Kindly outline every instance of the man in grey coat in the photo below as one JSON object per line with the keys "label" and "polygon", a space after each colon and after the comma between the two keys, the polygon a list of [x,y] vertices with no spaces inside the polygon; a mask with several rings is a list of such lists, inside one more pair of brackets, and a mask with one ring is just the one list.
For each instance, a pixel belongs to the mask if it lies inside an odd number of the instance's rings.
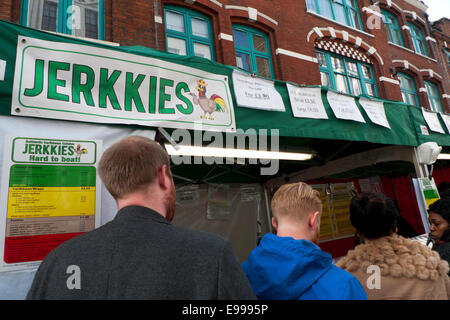
{"label": "man in grey coat", "polygon": [[39,267],[26,299],[252,299],[256,298],[229,242],[222,238],[208,233],[181,228],[171,225],[175,210],[175,189],[170,168],[170,160],[164,149],[157,143],[147,138],[132,136],[118,142],[105,151],[99,164],[99,174],[108,190],[116,200],[119,211],[112,221],[92,231],[70,239],[49,253]]}

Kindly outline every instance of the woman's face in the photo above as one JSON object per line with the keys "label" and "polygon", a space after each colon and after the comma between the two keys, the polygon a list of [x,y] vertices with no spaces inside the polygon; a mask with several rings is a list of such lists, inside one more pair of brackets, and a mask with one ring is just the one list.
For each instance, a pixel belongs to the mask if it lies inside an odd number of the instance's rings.
{"label": "woman's face", "polygon": [[449,229],[449,223],[440,215],[436,213],[432,212],[429,213],[430,233],[430,237],[436,242],[440,241],[441,238],[445,230]]}

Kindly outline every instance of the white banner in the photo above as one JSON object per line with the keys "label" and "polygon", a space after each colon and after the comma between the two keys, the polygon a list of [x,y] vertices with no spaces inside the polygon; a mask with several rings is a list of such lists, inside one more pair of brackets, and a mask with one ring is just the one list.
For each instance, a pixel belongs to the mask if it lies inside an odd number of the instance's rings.
{"label": "white banner", "polygon": [[326,111],[322,101],[321,92],[321,88],[308,88],[298,87],[287,83],[287,87],[289,94],[291,104],[294,117],[306,118],[323,119],[328,119]]}
{"label": "white banner", "polygon": [[423,107],[422,109],[422,113],[425,120],[428,126],[431,131],[440,133],[445,134],[445,133],[439,121],[437,113],[426,111]]}
{"label": "white banner", "polygon": [[440,115],[447,129],[448,133],[450,133],[450,116],[446,115],[447,114],[440,113]]}
{"label": "white banner", "polygon": [[146,126],[194,129],[194,125],[208,131],[235,131],[235,115],[227,77],[157,59],[100,48],[76,44],[53,42],[19,36],[15,70],[11,114],[15,115],[89,122],[106,123],[134,124]]}
{"label": "white banner", "polygon": [[355,98],[341,94],[336,93],[332,91],[327,91],[327,99],[335,115],[338,119],[350,120],[365,123],[365,121],[355,102]]}
{"label": "white banner", "polygon": [[273,81],[263,79],[252,76],[236,70],[233,70],[233,83],[237,104],[241,107],[245,107],[270,111],[285,111],[285,107],[281,95],[275,88]]}
{"label": "white banner", "polygon": [[370,120],[374,123],[387,128],[391,129],[387,118],[386,115],[383,102],[380,102],[367,99],[363,98],[359,98],[359,102],[364,109]]}

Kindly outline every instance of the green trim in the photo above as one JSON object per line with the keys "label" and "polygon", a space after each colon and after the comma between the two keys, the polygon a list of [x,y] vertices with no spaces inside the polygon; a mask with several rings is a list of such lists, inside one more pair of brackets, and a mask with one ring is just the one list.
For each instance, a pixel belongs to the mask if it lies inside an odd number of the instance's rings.
{"label": "green trim", "polygon": [[[33,106],[25,106],[21,100],[22,84],[25,51],[29,48],[35,48],[52,51],[61,52],[71,53],[90,56],[98,57],[107,59],[120,61],[158,68],[191,76],[218,82],[225,86],[225,92],[227,92],[227,97],[228,105],[231,105],[229,93],[226,89],[225,81],[204,77],[204,75],[199,75],[181,71],[178,70],[140,62],[126,60],[126,59],[115,58],[99,55],[67,50],[50,49],[48,48],[30,45],[24,48],[22,54],[21,70],[18,100],[21,105],[26,108],[38,109],[59,112],[63,112],[79,114],[114,119],[129,120],[147,122],[152,122],[157,121],[166,122],[189,123],[195,123],[195,121],[187,121],[164,119],[140,119],[116,117],[112,116],[107,116],[89,113],[78,112],[66,110],[60,110],[41,107]],[[233,114],[230,108],[230,122],[224,125],[212,124],[201,124],[205,126],[220,127],[230,127],[232,124]]]}
{"label": "green trim", "polygon": [[[326,60],[327,66],[326,68],[319,65],[319,71],[322,72],[327,73],[329,77],[332,89],[337,90],[335,74],[339,74],[345,76],[346,80],[347,87],[349,90],[348,94],[354,95],[351,88],[350,78],[358,79],[362,90],[362,94],[369,95],[368,90],[367,92],[366,84],[373,85],[375,92],[375,97],[378,97],[378,92],[376,82],[374,75],[372,66],[368,64],[342,56],[325,51],[320,50],[316,50],[316,52],[324,55]],[[332,65],[331,56],[343,60],[344,72],[338,72],[334,70]],[[358,77],[353,76],[349,75],[346,62],[352,62],[356,64],[358,73]],[[362,66],[368,67],[370,71],[371,75],[371,79],[364,77],[364,73],[362,71]]]}
{"label": "green trim", "polygon": [[[185,8],[174,6],[166,5],[164,8],[164,17],[166,40],[166,50],[168,53],[168,43],[167,38],[170,37],[181,39],[185,41],[186,45],[186,56],[195,56],[194,47],[194,43],[198,43],[209,46],[211,57],[211,61],[215,61],[214,49],[213,32],[211,24],[211,19],[206,16],[194,11]],[[168,29],[167,26],[167,12],[172,12],[183,16],[184,28],[184,32],[180,32]],[[197,36],[192,33],[192,19],[198,19],[206,22],[208,26],[208,38]]]}
{"label": "green trim", "polygon": [[[235,46],[235,52],[245,54],[250,57],[250,66],[251,70],[245,70],[252,73],[254,72],[259,75],[257,68],[256,58],[259,57],[268,60],[269,64],[270,78],[274,79],[273,65],[271,57],[271,49],[269,40],[266,34],[256,29],[249,27],[241,25],[235,24],[232,29],[234,31],[238,31],[246,33],[248,48],[241,47],[237,46],[236,41],[234,42]],[[255,50],[253,39],[253,35],[260,36],[264,38],[266,49],[267,47],[267,52]]]}

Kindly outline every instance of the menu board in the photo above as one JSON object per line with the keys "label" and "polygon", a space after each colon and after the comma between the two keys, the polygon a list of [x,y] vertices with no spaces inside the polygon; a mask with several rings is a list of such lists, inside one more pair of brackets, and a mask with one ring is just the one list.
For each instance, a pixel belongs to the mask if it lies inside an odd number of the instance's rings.
{"label": "menu board", "polygon": [[1,258],[0,271],[20,270],[35,266],[39,262],[52,250],[63,242],[82,233],[93,230],[100,222],[100,198],[96,170],[96,165],[100,145],[100,141],[87,141],[65,140],[19,137],[7,137],[5,143],[2,178],[0,227],[1,243]]}
{"label": "menu board", "polygon": [[354,187],[353,183],[342,183],[338,184],[324,184],[312,185],[312,188],[320,192],[321,198],[323,205],[320,227],[320,240],[325,241],[354,235],[355,230],[350,221],[350,215],[349,210],[350,204],[353,194]]}

